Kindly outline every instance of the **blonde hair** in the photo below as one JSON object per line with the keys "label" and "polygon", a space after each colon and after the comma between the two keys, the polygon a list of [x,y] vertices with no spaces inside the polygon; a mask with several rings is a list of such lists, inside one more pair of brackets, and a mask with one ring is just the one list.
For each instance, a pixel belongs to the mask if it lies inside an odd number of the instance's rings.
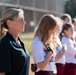
{"label": "blonde hair", "polygon": [[0,21],[1,27],[1,38],[5,35],[8,29],[7,20],[12,20],[20,14],[18,13],[23,13],[23,10],[21,9],[14,8],[10,8],[8,9],[4,12]]}
{"label": "blonde hair", "polygon": [[48,14],[44,14],[46,15],[43,15],[39,22],[38,28],[37,29],[35,33],[35,37],[38,36],[44,44],[46,43],[51,44],[49,43],[54,43],[54,35],[51,35],[51,37],[49,36],[48,31],[50,30],[54,30],[57,25],[56,19],[54,15]]}

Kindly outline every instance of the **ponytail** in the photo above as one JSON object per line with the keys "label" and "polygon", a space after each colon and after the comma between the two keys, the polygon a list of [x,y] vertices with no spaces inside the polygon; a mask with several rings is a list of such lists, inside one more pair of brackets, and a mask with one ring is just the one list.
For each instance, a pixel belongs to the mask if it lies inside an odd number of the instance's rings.
{"label": "ponytail", "polygon": [[60,41],[62,39],[63,35],[63,29],[59,35]]}
{"label": "ponytail", "polygon": [[74,25],[70,24],[67,24],[69,23],[65,24],[62,26],[62,30],[59,36],[60,37],[60,41],[64,35],[65,35],[64,30],[67,30]]}
{"label": "ponytail", "polygon": [[2,39],[6,34],[7,30],[4,25],[4,23],[1,19],[0,21],[0,39]]}

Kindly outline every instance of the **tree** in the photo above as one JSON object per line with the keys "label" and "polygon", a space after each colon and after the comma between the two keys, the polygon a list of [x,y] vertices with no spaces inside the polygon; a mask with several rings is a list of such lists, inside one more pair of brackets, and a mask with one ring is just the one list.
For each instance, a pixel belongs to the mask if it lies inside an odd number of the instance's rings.
{"label": "tree", "polygon": [[67,13],[71,15],[72,17],[72,18],[76,16],[76,0],[68,0],[67,2],[66,0],[65,7],[65,13]]}

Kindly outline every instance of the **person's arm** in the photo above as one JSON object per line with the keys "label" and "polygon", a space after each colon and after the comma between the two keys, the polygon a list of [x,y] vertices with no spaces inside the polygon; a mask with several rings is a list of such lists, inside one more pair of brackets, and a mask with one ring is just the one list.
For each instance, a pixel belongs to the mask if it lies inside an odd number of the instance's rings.
{"label": "person's arm", "polygon": [[66,50],[62,50],[59,54],[56,55],[55,60],[56,61],[57,61],[64,55],[65,51]]}
{"label": "person's arm", "polygon": [[67,46],[64,44],[63,43],[61,52],[56,55],[55,60],[56,61],[58,61],[64,54],[67,50]]}
{"label": "person's arm", "polygon": [[[49,51],[47,54],[45,58],[45,55],[44,55],[45,54],[44,51],[45,50],[43,44],[41,42],[37,41],[36,43],[32,43],[32,54],[34,59],[34,61],[36,63],[39,68],[39,69],[43,70],[49,62],[51,58],[52,55],[52,51]],[[37,44],[36,44],[37,43]]]}
{"label": "person's arm", "polygon": [[0,74],[1,75],[5,75],[5,72],[1,73]]}
{"label": "person's arm", "polygon": [[42,70],[43,70],[49,62],[51,58],[52,54],[52,51],[49,51],[47,54],[47,55],[44,61],[40,62],[37,63],[37,64],[41,71]]}

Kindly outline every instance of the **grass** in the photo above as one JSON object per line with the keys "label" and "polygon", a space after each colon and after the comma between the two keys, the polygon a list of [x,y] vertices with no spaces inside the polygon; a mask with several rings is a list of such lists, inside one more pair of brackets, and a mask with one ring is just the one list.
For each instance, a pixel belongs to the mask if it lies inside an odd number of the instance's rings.
{"label": "grass", "polygon": [[33,61],[31,51],[31,46],[34,34],[33,36],[33,32],[29,33],[24,33],[20,34],[20,37],[24,43],[24,44],[26,48],[29,52],[31,57],[30,58],[30,66],[29,71],[29,75],[34,75],[34,74],[31,70],[31,64]]}
{"label": "grass", "polygon": [[33,32],[30,33],[24,33],[20,34],[20,36],[22,40],[23,41],[26,48],[29,52],[31,56],[31,46],[34,34],[33,36]]}

